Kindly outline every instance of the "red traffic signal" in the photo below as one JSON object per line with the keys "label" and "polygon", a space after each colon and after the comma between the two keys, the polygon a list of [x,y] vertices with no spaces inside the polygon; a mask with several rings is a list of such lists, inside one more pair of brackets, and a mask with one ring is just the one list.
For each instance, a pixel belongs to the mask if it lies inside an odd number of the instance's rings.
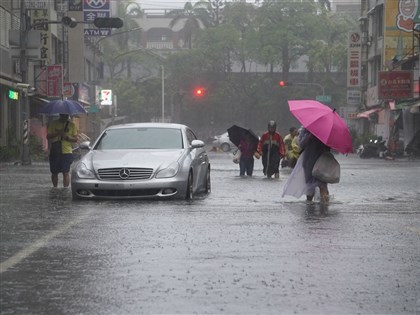
{"label": "red traffic signal", "polygon": [[194,96],[199,97],[203,97],[205,94],[205,89],[201,87],[197,87],[199,88],[195,88],[194,91]]}
{"label": "red traffic signal", "polygon": [[287,86],[287,82],[282,80],[280,81],[279,82],[279,86],[282,87],[286,87]]}

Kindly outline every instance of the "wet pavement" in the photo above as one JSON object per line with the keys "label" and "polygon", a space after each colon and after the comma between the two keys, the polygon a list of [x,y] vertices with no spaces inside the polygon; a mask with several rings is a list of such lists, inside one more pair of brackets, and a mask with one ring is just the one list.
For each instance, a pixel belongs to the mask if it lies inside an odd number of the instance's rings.
{"label": "wet pavement", "polygon": [[420,160],[362,160],[355,156],[338,156],[342,169],[341,183],[330,185],[331,202],[327,209],[317,203],[307,206],[303,199],[281,198],[281,190],[290,170],[282,170],[280,181],[263,178],[261,161],[256,160],[255,177],[240,179],[238,165],[232,163],[228,153],[211,153],[212,173],[212,193],[208,196],[201,196],[192,202],[182,201],[72,201],[69,189],[52,189],[46,163],[29,166],[0,165],[1,231],[0,314],[282,314],[420,314]]}

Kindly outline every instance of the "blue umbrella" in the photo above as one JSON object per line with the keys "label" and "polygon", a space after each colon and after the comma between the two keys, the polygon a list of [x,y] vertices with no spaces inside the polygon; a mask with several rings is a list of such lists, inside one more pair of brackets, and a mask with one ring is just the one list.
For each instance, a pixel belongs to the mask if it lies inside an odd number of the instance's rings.
{"label": "blue umbrella", "polygon": [[71,116],[77,115],[78,114],[82,114],[86,113],[86,111],[83,106],[79,103],[75,101],[71,100],[64,100],[58,99],[60,100],[54,100],[49,102],[44,106],[40,112],[42,114],[52,115],[57,114],[67,114]]}

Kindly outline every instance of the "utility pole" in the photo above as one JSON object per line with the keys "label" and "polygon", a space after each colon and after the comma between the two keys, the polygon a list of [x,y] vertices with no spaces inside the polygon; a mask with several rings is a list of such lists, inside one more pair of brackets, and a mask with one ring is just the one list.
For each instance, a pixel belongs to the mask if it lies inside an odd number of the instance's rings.
{"label": "utility pole", "polygon": [[165,91],[165,82],[164,66],[162,63],[161,68],[162,71],[161,76],[161,85],[162,93],[161,91],[162,101],[162,112],[161,110],[162,116],[162,123],[164,123],[165,113],[165,95],[164,97]]}
{"label": "utility pole", "polygon": [[[22,121],[20,128],[22,131],[22,155],[22,165],[31,165],[30,152],[30,142],[29,138],[30,132],[30,110],[28,98],[27,91],[21,89],[20,112],[21,116],[19,121]],[[27,11],[25,5],[25,0],[21,0],[20,5],[20,67],[21,79],[22,83],[28,83],[28,60],[26,56],[26,52],[28,36],[28,20]]]}

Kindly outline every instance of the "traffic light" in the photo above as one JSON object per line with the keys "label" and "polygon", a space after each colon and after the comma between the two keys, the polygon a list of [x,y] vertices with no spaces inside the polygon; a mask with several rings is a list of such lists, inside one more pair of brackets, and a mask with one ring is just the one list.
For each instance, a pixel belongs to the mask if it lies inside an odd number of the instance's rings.
{"label": "traffic light", "polygon": [[197,97],[202,97],[204,96],[206,91],[205,90],[205,89],[201,87],[198,87],[194,89],[194,96]]}
{"label": "traffic light", "polygon": [[288,84],[286,81],[282,80],[279,81],[279,86],[282,88],[287,86]]}
{"label": "traffic light", "polygon": [[77,26],[77,22],[76,21],[73,17],[65,16],[64,16],[61,21],[63,25],[68,27],[73,28]]}
{"label": "traffic light", "polygon": [[101,28],[119,28],[123,27],[123,20],[119,18],[115,17],[106,17],[102,18],[95,18],[93,23],[96,27]]}

